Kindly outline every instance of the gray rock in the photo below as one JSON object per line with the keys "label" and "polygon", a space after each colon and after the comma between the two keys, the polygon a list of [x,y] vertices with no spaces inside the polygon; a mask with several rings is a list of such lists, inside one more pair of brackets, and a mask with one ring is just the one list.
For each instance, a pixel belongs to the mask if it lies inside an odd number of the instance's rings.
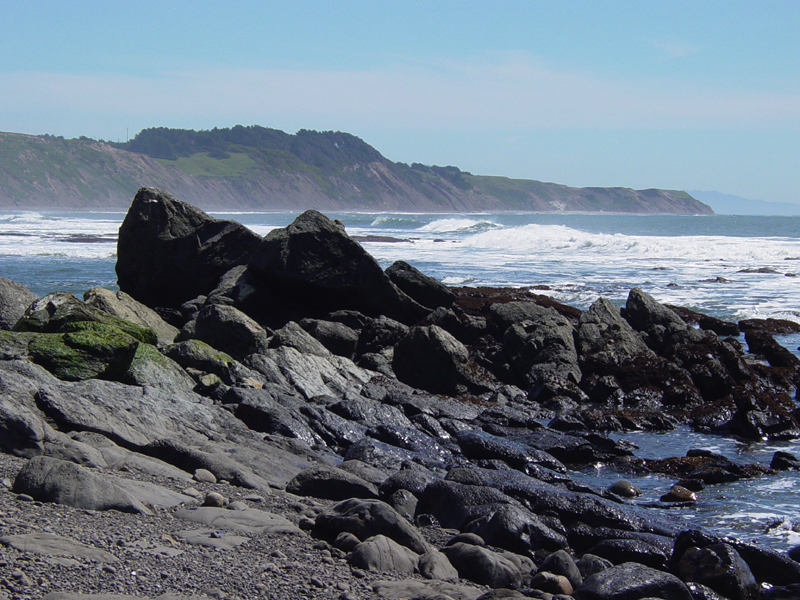
{"label": "gray rock", "polygon": [[299,496],[309,496],[339,501],[351,498],[366,498],[377,499],[378,491],[374,485],[346,471],[324,465],[320,465],[303,471],[296,476],[287,484],[286,491]]}
{"label": "gray rock", "polygon": [[341,532],[350,532],[363,541],[375,535],[384,535],[409,548],[418,554],[424,554],[428,549],[428,545],[418,530],[388,505],[378,500],[349,499],[337,504],[328,511],[318,516],[316,522],[316,531],[322,535],[334,538]]}
{"label": "gray rock", "polygon": [[450,580],[458,579],[458,572],[450,562],[445,554],[435,549],[432,549],[419,557],[418,568],[421,575],[427,579]]}
{"label": "gray rock", "polygon": [[168,463],[119,446],[101,434],[85,431],[71,433],[70,437],[76,442],[96,449],[101,455],[106,467],[117,471],[124,470],[136,470],[160,478],[169,478],[187,481],[191,479],[191,475],[186,471],[179,469]]}
{"label": "gray rock", "polygon": [[360,543],[354,548],[348,560],[355,567],[377,572],[383,572],[392,571],[402,573],[413,573],[417,571],[419,556],[408,548],[383,535],[375,535]]}
{"label": "gray rock", "polygon": [[0,330],[11,330],[23,315],[28,307],[39,297],[22,284],[0,276]]}
{"label": "gray rock", "polygon": [[186,301],[213,290],[222,275],[235,266],[246,263],[254,250],[262,242],[260,237],[240,224],[211,217],[195,207],[175,199],[169,193],[153,188],[141,188],[137,193],[120,228],[117,249],[116,269],[120,290],[148,306],[159,306],[177,309]]}
{"label": "gray rock", "polygon": [[51,556],[56,556],[95,561],[103,563],[111,563],[119,561],[114,555],[108,552],[55,534],[43,532],[36,532],[28,534],[12,535],[0,537],[0,543],[22,552],[29,552]]}
{"label": "gray rock", "polygon": [[567,577],[549,572],[545,569],[540,569],[538,573],[533,577],[530,583],[531,587],[546,593],[570,596],[574,590],[573,586]]}
{"label": "gray rock", "polygon": [[284,387],[293,388],[300,396],[309,399],[319,396],[341,397],[358,390],[377,374],[356,366],[351,360],[334,355],[322,356],[301,353],[290,346],[266,350],[245,360],[245,365],[260,373],[269,382],[273,382]]}
{"label": "gray rock", "polygon": [[117,317],[151,330],[157,335],[159,345],[171,344],[177,335],[179,330],[175,327],[165,322],[155,311],[134,299],[124,292],[115,292],[102,288],[92,288],[84,293],[83,300],[89,305],[105,311]]}
{"label": "gray rock", "polygon": [[386,498],[387,503],[395,509],[400,514],[411,521],[416,512],[416,508],[418,503],[416,496],[409,491],[404,489],[399,489]]}
{"label": "gray rock", "polygon": [[523,577],[517,564],[508,558],[487,548],[461,543],[457,543],[442,550],[462,578],[495,588],[518,588],[522,585]]}
{"label": "gray rock", "polygon": [[199,468],[195,470],[193,475],[193,479],[199,482],[209,483],[213,484],[217,483],[217,478],[211,472],[206,469]]}
{"label": "gray rock", "polygon": [[286,534],[299,534],[300,530],[287,519],[275,514],[255,509],[239,510],[231,510],[215,507],[191,507],[178,510],[173,514],[177,518],[198,523],[220,530],[228,529],[251,534],[275,533]]}
{"label": "gray rock", "polygon": [[651,597],[673,600],[692,600],[692,594],[683,582],[679,578],[672,574],[635,563],[625,563],[592,575],[584,580],[583,584],[573,595],[576,600],[627,600]]}
{"label": "gray rock", "polygon": [[262,352],[267,349],[269,341],[267,331],[247,315],[234,307],[219,305],[207,305],[199,312],[194,325],[194,330],[190,333],[182,331],[179,337],[179,342],[189,337],[200,340],[240,361],[251,354]]}
{"label": "gray rock", "polygon": [[582,585],[583,577],[579,568],[570,554],[563,550],[558,550],[547,557],[539,566],[539,571],[545,571],[553,574],[565,576],[575,590]]}
{"label": "gray rock", "polygon": [[299,322],[301,327],[321,343],[326,348],[331,352],[338,355],[350,358],[354,353],[359,336],[357,331],[346,325],[338,322],[315,319],[304,319]]}
{"label": "gray rock", "polygon": [[400,322],[382,315],[379,317],[371,320],[361,329],[355,351],[356,355],[361,356],[372,354],[382,354],[391,349],[402,339],[408,334],[409,328],[408,326]]}
{"label": "gray rock", "polygon": [[56,459],[40,456],[29,460],[18,473],[14,482],[13,491],[19,494],[27,494],[37,500],[69,505],[78,508],[92,510],[117,510],[124,512],[151,514],[150,510],[129,491],[116,483],[109,477],[101,477],[80,466]]}
{"label": "gray rock", "polygon": [[269,384],[262,389],[232,388],[222,396],[223,403],[235,405],[234,415],[252,430],[299,439],[311,446],[324,445],[323,441],[311,428],[303,410],[306,404],[303,399],[283,392],[275,386]]}
{"label": "gray rock", "polygon": [[484,593],[484,589],[465,585],[456,584],[435,580],[428,581],[412,580],[401,580],[397,581],[377,581],[372,586],[373,591],[381,597],[390,600],[404,600],[412,598],[418,600],[442,600],[448,598],[455,600],[474,600]]}
{"label": "gray rock", "polygon": [[480,393],[490,391],[494,386],[493,378],[470,359],[467,348],[450,334],[436,325],[412,327],[407,335],[395,347],[392,367],[399,380],[409,385],[435,393],[455,395],[461,392]]}
{"label": "gray rock", "polygon": [[269,347],[273,348],[286,347],[291,347],[303,354],[310,354],[320,356],[330,356],[331,352],[320,342],[307,332],[299,325],[292,320],[281,328],[275,331],[273,336],[269,339]]}

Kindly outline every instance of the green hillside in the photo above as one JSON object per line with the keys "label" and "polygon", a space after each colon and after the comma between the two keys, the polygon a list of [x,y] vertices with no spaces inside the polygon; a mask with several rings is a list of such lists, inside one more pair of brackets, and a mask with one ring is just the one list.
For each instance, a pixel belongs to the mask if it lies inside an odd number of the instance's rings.
{"label": "green hillside", "polygon": [[160,186],[182,199],[209,209],[295,210],[310,208],[348,210],[435,211],[449,212],[521,210],[549,212],[576,211],[695,214],[711,212],[709,208],[684,192],[661,190],[637,191],[625,188],[576,188],[538,181],[474,175],[449,165],[445,167],[391,162],[358,137],[343,132],[299,130],[295,135],[259,126],[240,126],[204,131],[161,128],[144,129],[126,143],[6,133],[0,133],[0,207],[37,207],[70,208],[91,207],[126,208],[139,186]]}

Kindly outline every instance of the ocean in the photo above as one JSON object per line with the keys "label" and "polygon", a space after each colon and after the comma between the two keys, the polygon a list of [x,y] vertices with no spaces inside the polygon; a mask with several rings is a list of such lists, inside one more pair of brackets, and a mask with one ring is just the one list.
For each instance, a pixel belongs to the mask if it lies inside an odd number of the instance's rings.
{"label": "ocean", "polygon": [[[601,295],[622,306],[631,287],[640,287],[661,302],[683,306],[727,320],[751,318],[781,318],[800,322],[800,217],[734,216],[662,216],[506,213],[498,214],[432,214],[329,212],[328,217],[341,219],[350,235],[365,238],[364,247],[385,267],[401,259],[449,285],[535,287],[537,291],[584,310]],[[53,291],[70,291],[79,296],[92,287],[115,289],[116,234],[125,214],[121,212],[56,212],[0,211],[0,275],[23,283],[40,296]],[[785,549],[800,542],[800,473],[786,472],[773,476],[708,487],[694,507],[675,511],[689,524]],[[638,456],[649,458],[684,455],[688,449],[701,447],[717,451],[740,463],[757,462],[768,464],[776,449],[800,454],[800,442],[750,443],[680,429],[666,434],[631,433],[620,436],[639,445]],[[659,476],[638,477],[600,465],[573,475],[600,486],[625,477],[640,486],[649,502],[666,492],[675,480]],[[298,213],[210,213],[221,218],[237,220],[261,235],[290,223]],[[781,337],[780,342],[798,354],[799,335]]]}

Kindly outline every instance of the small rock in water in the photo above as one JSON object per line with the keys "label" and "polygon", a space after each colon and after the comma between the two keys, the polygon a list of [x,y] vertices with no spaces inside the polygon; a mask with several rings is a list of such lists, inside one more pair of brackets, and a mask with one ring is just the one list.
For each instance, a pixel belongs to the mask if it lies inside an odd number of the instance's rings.
{"label": "small rock in water", "polygon": [[666,502],[697,502],[698,498],[696,494],[690,490],[678,484],[672,486],[669,492],[661,497],[661,501]]}
{"label": "small rock in water", "polygon": [[640,489],[629,481],[625,480],[620,480],[612,484],[608,489],[608,491],[622,497],[629,498],[639,497],[642,493],[641,489]]}

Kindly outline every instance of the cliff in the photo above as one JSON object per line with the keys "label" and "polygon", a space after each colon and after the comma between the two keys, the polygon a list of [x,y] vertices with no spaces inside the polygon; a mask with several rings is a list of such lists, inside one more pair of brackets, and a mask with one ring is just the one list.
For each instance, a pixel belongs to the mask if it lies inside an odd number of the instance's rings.
{"label": "cliff", "polygon": [[711,208],[682,191],[617,188],[578,188],[538,181],[474,175],[456,168],[392,162],[358,137],[345,133],[302,130],[293,135],[265,127],[238,127],[200,131],[159,128],[145,129],[127,143],[110,143],[82,137],[77,139],[0,132],[0,208],[126,208],[138,187],[157,186],[205,209],[289,210],[303,209],[434,212],[507,211],[654,213],[675,214],[713,214]]}

